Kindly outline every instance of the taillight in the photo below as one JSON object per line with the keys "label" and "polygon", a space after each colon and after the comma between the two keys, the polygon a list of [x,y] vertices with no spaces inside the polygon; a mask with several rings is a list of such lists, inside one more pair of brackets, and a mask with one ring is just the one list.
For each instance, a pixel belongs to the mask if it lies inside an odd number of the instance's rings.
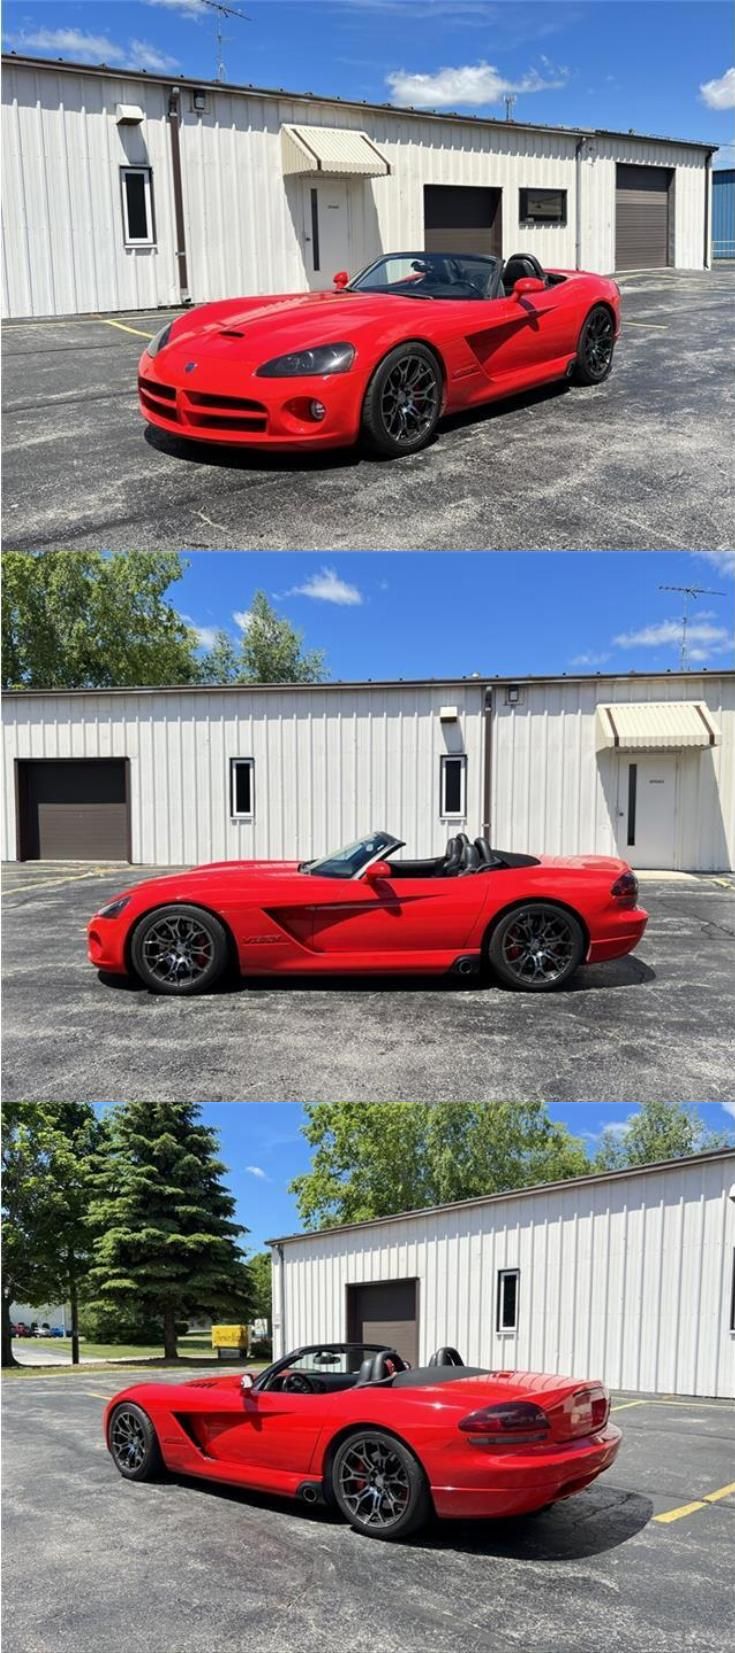
{"label": "taillight", "polygon": [[519,1401],[502,1403],[475,1411],[460,1421],[458,1428],[470,1438],[470,1444],[481,1446],[492,1446],[510,1443],[523,1444],[542,1441],[547,1438],[550,1426],[547,1416],[540,1407],[532,1403]]}
{"label": "taillight", "polygon": [[632,908],[637,904],[639,887],[638,879],[629,868],[617,878],[611,889],[611,895],[622,908]]}

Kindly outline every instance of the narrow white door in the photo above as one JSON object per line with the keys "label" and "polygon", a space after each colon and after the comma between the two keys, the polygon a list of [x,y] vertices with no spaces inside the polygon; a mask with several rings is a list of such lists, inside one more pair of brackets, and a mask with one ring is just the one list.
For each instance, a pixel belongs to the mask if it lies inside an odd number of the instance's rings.
{"label": "narrow white door", "polygon": [[618,846],[620,854],[630,861],[633,866],[645,869],[674,869],[676,862],[676,818],[678,761],[676,754],[666,753],[660,755],[642,753],[620,755],[618,794]]}
{"label": "narrow white door", "polygon": [[344,269],[355,275],[356,270],[350,270],[350,200],[349,187],[347,181],[323,179],[315,183],[304,180],[304,220],[305,266],[310,288],[318,290],[331,288],[334,274]]}

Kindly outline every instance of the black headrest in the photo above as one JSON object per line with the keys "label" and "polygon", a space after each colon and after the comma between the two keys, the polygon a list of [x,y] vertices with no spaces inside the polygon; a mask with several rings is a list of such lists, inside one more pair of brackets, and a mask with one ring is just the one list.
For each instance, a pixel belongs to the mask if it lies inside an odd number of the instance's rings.
{"label": "black headrest", "polygon": [[446,848],[445,860],[443,870],[444,873],[452,873],[460,867],[462,859],[462,846],[458,837],[449,838]]}
{"label": "black headrest", "polygon": [[480,861],[480,865],[490,865],[494,863],[495,859],[485,838],[477,838],[474,842]]}
{"label": "black headrest", "polygon": [[519,280],[525,277],[533,277],[541,280],[545,279],[543,268],[536,257],[531,254],[524,253],[510,256],[503,269],[503,283],[505,287],[512,286]]}
{"label": "black headrest", "polygon": [[429,1367],[442,1366],[464,1366],[464,1362],[456,1349],[452,1347],[447,1346],[439,1349],[433,1354],[428,1363]]}
{"label": "black headrest", "polygon": [[379,1382],[407,1369],[405,1363],[395,1349],[385,1349],[365,1358],[362,1363],[358,1375],[356,1387]]}
{"label": "black headrest", "polygon": [[463,857],[462,876],[475,872],[480,865],[480,857],[477,849],[474,844],[467,843]]}

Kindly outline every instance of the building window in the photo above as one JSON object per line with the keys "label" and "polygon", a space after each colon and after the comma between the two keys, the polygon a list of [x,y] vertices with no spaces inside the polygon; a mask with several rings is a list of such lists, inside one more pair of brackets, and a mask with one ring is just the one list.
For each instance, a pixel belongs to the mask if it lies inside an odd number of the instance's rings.
{"label": "building window", "polygon": [[496,1332],[501,1333],[516,1332],[518,1327],[519,1269],[500,1269],[498,1273],[498,1280],[496,1318]]}
{"label": "building window", "polygon": [[313,268],[316,273],[320,270],[319,218],[318,213],[318,193],[316,188],[311,188],[310,193],[312,248],[312,256]]}
{"label": "building window", "polygon": [[121,172],[124,243],[131,246],[153,246],[155,242],[155,231],[153,207],[152,170],[148,167],[124,167]]}
{"label": "building window", "polygon": [[254,760],[250,758],[236,758],[230,760],[230,810],[232,818],[236,820],[252,820],[254,815]]}
{"label": "building window", "polygon": [[442,755],[440,762],[440,814],[442,818],[466,818],[466,755],[456,756]]}
{"label": "building window", "polygon": [[552,224],[567,225],[567,190],[549,189],[519,189],[519,219],[521,224]]}

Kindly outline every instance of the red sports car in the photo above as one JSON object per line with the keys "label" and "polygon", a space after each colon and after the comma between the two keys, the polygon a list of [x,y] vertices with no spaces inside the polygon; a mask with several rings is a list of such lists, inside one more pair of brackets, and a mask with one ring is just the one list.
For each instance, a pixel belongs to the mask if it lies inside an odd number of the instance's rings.
{"label": "red sports car", "polygon": [[583,385],[599,385],[610,372],[620,321],[620,291],[614,280],[581,271],[543,270],[537,259],[524,252],[507,260],[465,253],[407,252],[382,256],[351,281],[342,272],[331,291],[240,298],[207,304],[168,322],[146,348],[139,366],[139,404],[146,420],[180,437],[279,448],[350,446],[362,435],[376,451],[392,456],[415,452],[429,443],[440,416],[553,381],[571,377]]}
{"label": "red sports car", "polygon": [[507,986],[536,992],[561,987],[581,964],[608,960],[631,952],[642,936],[648,914],[637,906],[638,882],[626,861],[590,855],[565,859],[494,851],[480,837],[472,844],[464,833],[450,839],[444,856],[423,860],[396,859],[403,842],[384,832],[374,832],[324,859],[309,861],[228,861],[158,877],[122,891],[97,912],[88,924],[88,958],[102,972],[134,975],[152,991],[182,995],[207,990],[231,966],[245,976],[314,973],[426,972],[471,974],[487,964]]}
{"label": "red sports car", "polygon": [[337,1342],[301,1348],[278,1361],[256,1378],[232,1374],[173,1383],[138,1383],[116,1395],[106,1407],[104,1424],[107,1446],[120,1473],[128,1479],[145,1481],[164,1469],[270,1493],[335,1505],[356,1530],[376,1538],[399,1539],[423,1525],[433,1510],[439,1517],[506,1517],[530,1514],[585,1488],[614,1461],[622,1436],[609,1422],[609,1394],[600,1383],[532,1373],[487,1370],[464,1366],[455,1349],[439,1349],[425,1368],[409,1369],[394,1348]]}

